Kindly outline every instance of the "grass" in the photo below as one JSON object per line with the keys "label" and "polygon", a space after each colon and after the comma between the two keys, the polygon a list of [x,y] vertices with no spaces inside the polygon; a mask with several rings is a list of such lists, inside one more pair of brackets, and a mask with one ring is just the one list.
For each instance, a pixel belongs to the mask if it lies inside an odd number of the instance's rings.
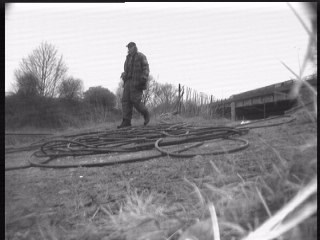
{"label": "grass", "polygon": [[[316,186],[313,180],[316,175],[317,164],[316,153],[316,121],[296,111],[297,122],[266,129],[254,129],[245,137],[249,139],[250,147],[244,151],[232,154],[213,156],[199,156],[189,159],[175,159],[167,157],[151,161],[103,168],[54,170],[29,169],[21,171],[22,176],[26,170],[24,182],[33,181],[37,184],[28,187],[38,194],[28,194],[23,190],[15,190],[21,193],[19,197],[30,203],[35,201],[36,205],[24,206],[29,212],[21,212],[14,216],[6,215],[6,223],[7,239],[106,239],[197,239],[232,239],[302,239],[316,239],[317,220],[315,215],[316,209]],[[201,122],[200,118],[188,120],[192,122]],[[48,209],[53,201],[57,207]],[[26,230],[23,226],[30,226]]]}
{"label": "grass", "polygon": [[[21,219],[15,225],[21,227],[21,221],[34,226],[28,231],[20,228],[16,233],[16,238],[35,239],[166,239],[192,239],[190,235],[201,236],[205,235],[210,239],[219,232],[220,239],[253,239],[261,230],[266,236],[266,231],[270,231],[271,236],[289,228],[296,229],[283,234],[285,240],[287,234],[299,234],[311,240],[316,228],[316,217],[303,214],[311,214],[314,210],[313,195],[299,202],[295,201],[287,215],[282,214],[282,220],[286,220],[276,229],[263,227],[265,222],[269,221],[299,193],[316,173],[316,145],[313,139],[314,128],[317,123],[310,121],[297,122],[271,128],[267,131],[263,129],[253,129],[247,136],[251,145],[247,150],[232,154],[213,156],[199,156],[189,159],[175,159],[168,157],[144,162],[101,168],[84,168],[60,170],[43,170],[34,168],[20,172],[21,177],[25,173],[23,182],[34,181],[33,190],[39,194],[33,195],[17,189],[22,199],[37,198],[38,207],[28,206],[29,212],[17,214],[15,219]],[[57,206],[50,211],[54,214],[46,215],[53,201]],[[308,216],[308,222],[296,225]],[[7,231],[12,231],[12,225],[8,224]],[[14,219],[8,214],[7,219]]]}

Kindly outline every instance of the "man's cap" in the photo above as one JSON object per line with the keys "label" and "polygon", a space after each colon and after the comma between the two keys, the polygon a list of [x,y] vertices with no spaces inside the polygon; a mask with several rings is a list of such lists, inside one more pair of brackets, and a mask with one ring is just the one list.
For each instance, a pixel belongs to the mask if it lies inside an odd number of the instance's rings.
{"label": "man's cap", "polygon": [[137,45],[133,42],[131,42],[127,44],[126,47],[130,48],[131,47],[135,46]]}

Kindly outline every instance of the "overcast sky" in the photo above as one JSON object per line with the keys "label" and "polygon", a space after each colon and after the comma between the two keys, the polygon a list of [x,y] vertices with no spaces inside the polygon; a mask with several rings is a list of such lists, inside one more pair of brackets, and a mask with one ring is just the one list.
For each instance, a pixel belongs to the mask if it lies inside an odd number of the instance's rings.
{"label": "overcast sky", "polygon": [[[308,35],[288,5],[283,2],[265,3],[261,2],[255,3],[160,3],[145,3],[16,3],[6,6],[5,23],[5,91],[11,91],[14,80],[14,70],[19,68],[19,63],[37,48],[45,41],[54,45],[68,67],[68,75],[83,80],[85,90],[94,86],[101,86],[115,92],[120,80],[127,51],[126,44],[132,40],[137,44],[138,50],[145,54],[149,62],[150,72],[159,83],[181,84],[219,99],[226,98],[231,95],[291,79],[293,75],[279,62],[284,62],[294,70],[299,72],[299,58],[302,63],[308,41]],[[291,3],[309,27],[308,14],[300,3]]]}

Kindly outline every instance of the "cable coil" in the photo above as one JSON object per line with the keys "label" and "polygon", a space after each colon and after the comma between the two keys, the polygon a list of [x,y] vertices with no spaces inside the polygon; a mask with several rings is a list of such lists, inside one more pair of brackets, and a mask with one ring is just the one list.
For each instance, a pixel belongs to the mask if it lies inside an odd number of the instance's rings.
{"label": "cable coil", "polygon": [[[34,145],[32,147],[38,146],[38,150],[32,153],[28,160],[29,164],[19,167],[21,168],[33,167],[56,168],[89,167],[107,166],[115,164],[142,161],[163,156],[167,156],[183,158],[188,158],[200,155],[215,155],[233,153],[244,149],[249,146],[249,142],[242,138],[237,138],[234,136],[241,136],[247,134],[250,128],[268,127],[268,124],[248,127],[247,125],[262,121],[258,120],[248,124],[238,125],[234,127],[218,126],[197,126],[185,123],[178,123],[174,124],[164,123],[153,126],[130,127],[120,129],[90,132],[61,136],[56,139],[45,142],[40,145]],[[238,145],[228,149],[203,151],[199,150],[188,153],[181,153],[201,146],[207,141],[216,140],[225,141],[230,141]],[[50,163],[54,160],[71,157],[73,160],[77,157],[91,155],[98,155],[104,153],[104,158],[108,161],[96,162],[82,162],[67,164],[56,164]],[[290,122],[295,119],[291,117],[285,121],[269,124],[270,126],[274,126]],[[169,150],[164,148],[172,146],[176,148],[182,147],[182,149]],[[20,169],[18,167],[5,168],[6,171]],[[142,151],[149,151],[149,155],[141,156]],[[189,146],[183,146],[185,144],[193,144]],[[44,158],[43,162],[38,160]],[[274,117],[265,120],[274,119]],[[288,116],[283,117],[288,118]]]}

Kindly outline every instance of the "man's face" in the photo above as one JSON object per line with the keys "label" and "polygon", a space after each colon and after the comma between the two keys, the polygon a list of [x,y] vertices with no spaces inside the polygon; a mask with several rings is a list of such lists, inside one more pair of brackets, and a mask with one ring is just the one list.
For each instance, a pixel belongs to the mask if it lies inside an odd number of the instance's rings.
{"label": "man's face", "polygon": [[130,46],[132,47],[128,47],[128,54],[132,54],[134,51],[134,46]]}

